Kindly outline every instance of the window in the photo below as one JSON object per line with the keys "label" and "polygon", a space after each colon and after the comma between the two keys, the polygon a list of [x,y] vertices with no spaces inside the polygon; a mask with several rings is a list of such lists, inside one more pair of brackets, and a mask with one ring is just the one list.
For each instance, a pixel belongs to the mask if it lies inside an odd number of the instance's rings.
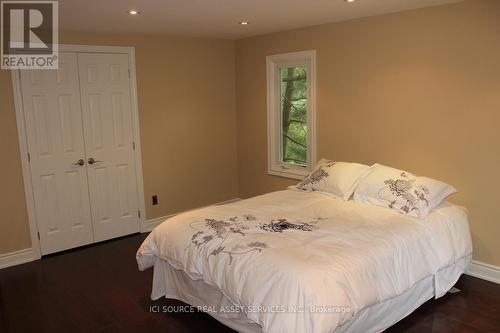
{"label": "window", "polygon": [[315,51],[304,51],[300,52],[267,56],[268,119],[268,173],[287,177],[301,179],[310,171],[316,162],[315,145]]}

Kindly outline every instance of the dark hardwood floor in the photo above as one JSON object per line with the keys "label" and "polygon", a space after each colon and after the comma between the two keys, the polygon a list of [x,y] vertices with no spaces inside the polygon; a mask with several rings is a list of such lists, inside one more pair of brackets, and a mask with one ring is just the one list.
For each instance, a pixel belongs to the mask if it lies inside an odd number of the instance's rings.
{"label": "dark hardwood floor", "polygon": [[[52,256],[34,262],[0,270],[0,332],[64,332],[68,333],[87,332],[221,332],[233,332],[204,313],[155,313],[150,311],[150,307],[156,305],[183,305],[179,302],[165,299],[153,302],[149,298],[153,270],[139,273],[135,260],[135,252],[146,235],[136,235]],[[440,299],[429,301],[412,314],[391,328],[386,332],[488,332],[500,332],[500,286],[464,275],[456,285],[463,291],[457,294],[449,294]]]}

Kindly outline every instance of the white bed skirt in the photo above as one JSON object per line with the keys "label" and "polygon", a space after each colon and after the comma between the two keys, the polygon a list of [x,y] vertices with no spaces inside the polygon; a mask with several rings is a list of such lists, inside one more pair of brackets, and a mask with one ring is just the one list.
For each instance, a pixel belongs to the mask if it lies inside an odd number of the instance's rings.
{"label": "white bed skirt", "polygon": [[[425,278],[398,296],[373,305],[360,311],[348,322],[342,326],[337,327],[332,333],[374,333],[381,332],[407,316],[424,303],[434,297],[441,297],[444,293],[436,294],[434,290],[447,290],[452,287],[471,262],[471,256],[467,256],[460,259],[453,265],[441,269],[436,275]],[[154,268],[153,287],[151,297],[154,300],[164,297],[179,300],[196,307],[201,307],[209,309],[219,309],[223,307],[229,307],[234,305],[221,291],[207,284],[202,280],[193,280],[181,270],[177,270],[164,260],[156,258]],[[241,333],[258,333],[262,332],[260,325],[248,321],[244,313],[240,312],[236,313],[207,311],[207,313],[225,325]]]}

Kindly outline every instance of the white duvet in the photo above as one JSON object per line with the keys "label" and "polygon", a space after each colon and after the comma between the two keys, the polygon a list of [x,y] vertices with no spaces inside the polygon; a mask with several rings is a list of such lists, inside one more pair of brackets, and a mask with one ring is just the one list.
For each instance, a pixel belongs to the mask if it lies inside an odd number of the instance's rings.
{"label": "white duvet", "polygon": [[450,281],[439,282],[437,271],[471,255],[472,249],[465,209],[448,203],[441,204],[424,220],[400,214],[390,209],[345,201],[321,193],[286,190],[260,196],[230,204],[205,208],[178,215],[165,221],[150,234],[137,252],[137,260],[141,271],[151,267],[157,259],[161,259],[182,270],[193,279],[200,279],[218,289],[235,304],[240,305],[249,320],[262,326],[262,332],[330,332],[348,321],[360,310],[398,295],[428,276],[435,275],[435,297],[442,296],[450,286]]}

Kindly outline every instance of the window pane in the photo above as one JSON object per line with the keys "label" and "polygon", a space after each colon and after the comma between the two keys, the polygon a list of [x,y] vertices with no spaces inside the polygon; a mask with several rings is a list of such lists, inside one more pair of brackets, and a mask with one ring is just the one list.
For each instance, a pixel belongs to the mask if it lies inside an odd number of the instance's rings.
{"label": "window pane", "polygon": [[281,162],[294,164],[307,165],[307,74],[306,67],[286,67],[280,69],[280,88],[281,134]]}

